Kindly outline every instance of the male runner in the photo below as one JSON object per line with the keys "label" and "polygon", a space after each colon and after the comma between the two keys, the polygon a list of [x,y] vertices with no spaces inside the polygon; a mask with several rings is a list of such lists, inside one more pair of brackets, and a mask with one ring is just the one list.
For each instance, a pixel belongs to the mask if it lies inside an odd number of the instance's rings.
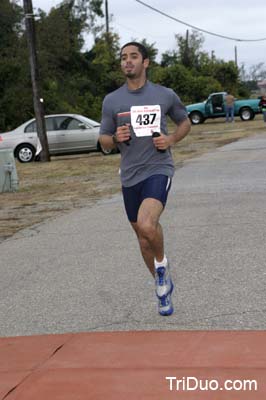
{"label": "male runner", "polygon": [[[121,61],[121,68],[126,78],[125,84],[105,97],[103,103],[100,133],[100,142],[103,147],[109,149],[118,147],[121,154],[121,175],[122,189],[125,207],[128,218],[137,236],[143,258],[150,271],[155,278],[156,292],[159,302],[158,310],[160,315],[171,315],[173,311],[171,296],[174,287],[170,274],[169,263],[164,251],[164,245],[163,232],[159,220],[165,206],[174,171],[174,165],[170,150],[170,147],[185,137],[191,128],[187,113],[178,96],[170,89],[153,83],[147,80],[146,73],[149,63],[147,51],[142,44],[135,42],[129,42],[123,46],[120,53]],[[176,126],[174,133],[169,136],[167,130],[167,115],[171,118]],[[153,137],[156,131],[158,137]]]}

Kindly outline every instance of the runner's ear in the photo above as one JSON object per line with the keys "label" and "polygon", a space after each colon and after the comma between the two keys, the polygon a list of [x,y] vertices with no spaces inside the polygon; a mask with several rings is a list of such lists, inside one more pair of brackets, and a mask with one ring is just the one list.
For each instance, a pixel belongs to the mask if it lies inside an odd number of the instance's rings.
{"label": "runner's ear", "polygon": [[143,64],[145,68],[148,68],[149,64],[149,60],[147,57],[145,60],[144,58]]}

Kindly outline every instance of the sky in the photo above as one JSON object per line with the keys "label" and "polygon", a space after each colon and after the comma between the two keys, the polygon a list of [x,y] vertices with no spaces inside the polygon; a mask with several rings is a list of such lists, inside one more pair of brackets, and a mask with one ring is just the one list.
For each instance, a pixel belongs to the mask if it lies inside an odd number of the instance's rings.
{"label": "sky", "polygon": [[[187,1],[167,0],[144,0],[143,2],[177,19],[201,29],[221,35],[245,40],[266,38],[266,4],[265,0],[224,0],[220,2],[205,0],[191,0]],[[134,0],[108,0],[108,7],[111,18],[110,27],[112,31],[118,33],[121,45],[133,39],[139,40],[146,39],[149,44],[153,42],[159,51],[158,60],[160,62],[160,55],[164,52],[174,50],[176,46],[175,34],[185,35],[187,29],[191,29],[183,24],[170,19],[148,8]],[[229,40],[203,33],[205,40],[202,49],[210,54],[213,50],[217,58],[227,61],[235,59],[235,46],[238,65],[244,64],[247,71],[254,65],[262,62],[266,64],[266,41],[241,42]],[[47,12],[61,2],[60,0],[31,0],[35,9],[40,8]],[[86,48],[90,48],[93,42],[89,36],[86,40]],[[106,20],[102,19],[103,25]]]}

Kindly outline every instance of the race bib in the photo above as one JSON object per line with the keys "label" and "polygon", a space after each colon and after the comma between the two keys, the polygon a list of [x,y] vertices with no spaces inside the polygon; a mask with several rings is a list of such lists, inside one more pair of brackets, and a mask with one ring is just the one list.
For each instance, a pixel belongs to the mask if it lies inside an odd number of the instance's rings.
{"label": "race bib", "polygon": [[136,137],[152,136],[152,133],[156,131],[160,132],[161,113],[161,109],[160,105],[151,105],[147,106],[131,106],[131,125],[135,133]]}

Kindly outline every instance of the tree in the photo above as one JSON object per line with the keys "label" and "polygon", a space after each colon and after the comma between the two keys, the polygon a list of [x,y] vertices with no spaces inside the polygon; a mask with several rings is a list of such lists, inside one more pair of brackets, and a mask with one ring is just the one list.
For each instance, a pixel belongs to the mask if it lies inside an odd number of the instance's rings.
{"label": "tree", "polygon": [[8,0],[1,0],[0,7],[0,50],[1,56],[8,55],[10,49],[16,48],[16,41],[18,37],[21,32],[22,28],[21,23],[22,25],[23,12],[22,8],[15,3],[17,2],[11,2]]}
{"label": "tree", "polygon": [[[101,19],[103,15],[102,8],[103,0],[64,0],[47,14],[39,9],[36,20],[37,36],[37,46],[41,81],[46,113],[76,112],[98,120],[100,119],[103,96],[121,85],[125,81],[120,69],[120,44],[118,35],[111,31],[104,33]],[[147,47],[150,59],[149,79],[174,89],[186,103],[204,100],[211,92],[224,90],[234,91],[236,95],[245,95],[247,86],[242,84],[239,78],[241,72],[234,63],[216,59],[213,52],[210,57],[203,49],[204,38],[202,34],[193,31],[184,36],[176,35],[177,47],[164,53],[159,64],[156,60],[158,51],[154,43],[150,44],[143,38],[142,43]],[[32,104],[30,76],[29,70],[27,46],[22,24],[23,18],[22,10],[14,0],[1,0],[0,9],[0,130],[14,128],[34,115]],[[261,63],[246,75],[254,77],[264,76],[265,68]],[[84,50],[84,33],[93,35],[95,41],[91,49]]]}
{"label": "tree", "polygon": [[25,77],[20,73],[25,63],[25,59],[21,59],[21,54],[23,53],[23,49],[21,46],[21,39],[23,12],[22,8],[15,3],[8,0],[1,0],[0,5],[0,94],[0,131],[12,128],[16,122],[19,113],[21,113],[21,108],[19,105],[19,95],[25,81]]}
{"label": "tree", "polygon": [[158,66],[154,68],[151,72],[151,80],[160,84],[167,87],[171,88],[178,93],[184,102],[188,102],[190,99],[190,87],[192,76],[191,72],[181,64],[176,64],[168,67],[164,67]]}
{"label": "tree", "polygon": [[[80,100],[95,84],[94,68],[92,68],[91,63],[88,59],[86,53],[82,52],[84,42],[83,33],[94,29],[96,32],[95,22],[95,18],[104,16],[101,9],[102,4],[102,0],[65,0],[55,8],[53,8],[47,16],[43,11],[39,10],[39,19],[37,27],[40,65],[40,69],[43,85],[46,112],[71,112],[78,110],[82,113],[83,109],[80,105]],[[89,82],[93,82],[92,86]]]}
{"label": "tree", "polygon": [[167,51],[164,53],[162,55],[161,61],[160,65],[163,67],[167,67],[172,66],[178,63],[179,62],[178,55],[177,51],[173,50],[171,51]]}
{"label": "tree", "polygon": [[260,62],[260,63],[253,65],[250,67],[248,75],[249,76],[249,80],[253,81],[257,81],[261,80],[266,79],[266,67],[264,62]]}
{"label": "tree", "polygon": [[224,91],[235,93],[236,93],[238,88],[239,82],[239,78],[238,69],[234,62],[232,61],[227,62],[221,61],[215,63],[214,67],[213,76],[217,81],[219,81]]}
{"label": "tree", "polygon": [[87,55],[91,57],[91,61],[93,69],[93,78],[96,83],[97,81],[97,94],[103,97],[107,93],[108,93],[114,90],[119,86],[120,86],[124,79],[122,74],[120,70],[120,50],[119,39],[118,35],[110,33],[104,33],[101,37],[97,39],[91,51],[91,52]]}
{"label": "tree", "polygon": [[192,30],[192,33],[187,32],[185,37],[179,34],[175,35],[177,43],[178,51],[178,56],[179,62],[187,68],[199,70],[201,57],[207,55],[201,50],[204,42],[204,37],[200,32]]}
{"label": "tree", "polygon": [[140,42],[146,47],[147,50],[150,62],[150,65],[154,65],[158,63],[156,63],[156,58],[158,53],[158,49],[155,48],[155,43],[149,44],[146,39],[144,39]]}

